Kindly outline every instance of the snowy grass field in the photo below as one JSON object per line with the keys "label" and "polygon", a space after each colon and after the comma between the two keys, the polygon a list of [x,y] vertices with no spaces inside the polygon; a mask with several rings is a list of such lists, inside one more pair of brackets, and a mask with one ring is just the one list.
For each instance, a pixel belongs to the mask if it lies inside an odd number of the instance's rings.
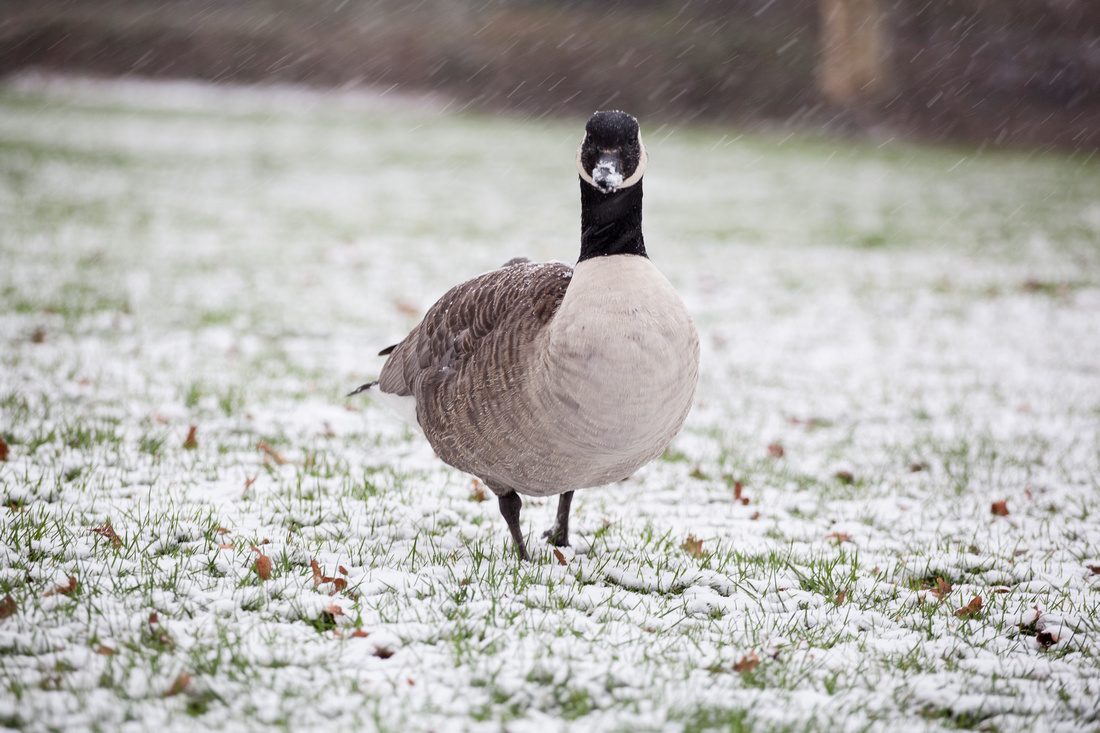
{"label": "snowy grass field", "polygon": [[[429,445],[383,408],[343,394],[379,373],[378,350],[398,340],[447,287],[517,256],[574,261],[579,247],[579,198],[573,158],[584,121],[528,121],[467,115],[431,99],[19,77],[0,87],[0,674],[0,727],[19,730],[744,731],[1100,731],[1100,162],[1082,156],[854,142],[647,124],[646,239],[651,257],[684,296],[702,334],[703,372],[693,414],[665,456],[622,483],[576,494],[573,545],[558,557],[534,540],[532,564],[517,563],[503,519],[471,479],[436,460]],[[555,502],[526,501],[522,523],[532,541],[552,522]]]}

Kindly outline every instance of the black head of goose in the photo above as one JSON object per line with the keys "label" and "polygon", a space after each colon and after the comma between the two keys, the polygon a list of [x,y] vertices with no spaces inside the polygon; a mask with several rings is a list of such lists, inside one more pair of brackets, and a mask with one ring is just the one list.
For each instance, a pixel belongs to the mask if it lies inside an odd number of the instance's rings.
{"label": "black head of goose", "polygon": [[568,518],[573,491],[624,479],[662,453],[681,427],[689,411],[698,379],[699,347],[697,332],[681,299],[647,256],[641,231],[642,179],[648,159],[636,119],[624,112],[597,112],[590,118],[576,159],[581,189],[581,253],[575,268],[562,263],[535,264],[520,258],[450,289],[403,340],[379,353],[389,356],[377,380],[357,389],[390,404],[421,429],[442,461],[479,478],[495,493],[521,559],[529,557],[519,523],[520,495],[560,496],[555,525],[543,535],[554,545],[568,545]]}

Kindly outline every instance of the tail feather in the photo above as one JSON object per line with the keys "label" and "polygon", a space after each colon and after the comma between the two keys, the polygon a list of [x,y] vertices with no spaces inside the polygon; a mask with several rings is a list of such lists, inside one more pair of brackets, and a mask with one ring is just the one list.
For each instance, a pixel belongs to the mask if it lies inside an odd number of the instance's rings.
{"label": "tail feather", "polygon": [[346,395],[348,397],[350,397],[368,390],[370,389],[379,383],[377,379],[372,382],[362,385]]}

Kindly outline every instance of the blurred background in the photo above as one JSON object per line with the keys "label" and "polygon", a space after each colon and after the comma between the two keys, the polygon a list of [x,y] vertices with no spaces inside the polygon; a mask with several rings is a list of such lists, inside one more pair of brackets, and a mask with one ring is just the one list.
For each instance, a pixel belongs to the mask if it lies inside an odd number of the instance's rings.
{"label": "blurred background", "polygon": [[536,118],[617,106],[651,122],[733,123],[747,127],[780,127],[1002,147],[1056,148],[1091,155],[1100,145],[1100,1],[1087,0],[422,0],[6,0],[0,3],[0,76],[30,69],[94,75],[197,79],[236,83],[292,83],[324,88],[371,87],[417,93],[436,92],[455,106]]}

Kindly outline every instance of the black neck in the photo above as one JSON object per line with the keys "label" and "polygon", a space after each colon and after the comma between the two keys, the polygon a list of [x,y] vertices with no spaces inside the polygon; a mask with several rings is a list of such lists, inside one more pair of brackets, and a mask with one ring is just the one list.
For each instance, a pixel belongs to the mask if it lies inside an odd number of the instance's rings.
{"label": "black neck", "polygon": [[578,262],[595,257],[619,254],[631,254],[646,257],[641,227],[642,217],[642,181],[606,195],[585,181],[581,179],[581,251]]}

